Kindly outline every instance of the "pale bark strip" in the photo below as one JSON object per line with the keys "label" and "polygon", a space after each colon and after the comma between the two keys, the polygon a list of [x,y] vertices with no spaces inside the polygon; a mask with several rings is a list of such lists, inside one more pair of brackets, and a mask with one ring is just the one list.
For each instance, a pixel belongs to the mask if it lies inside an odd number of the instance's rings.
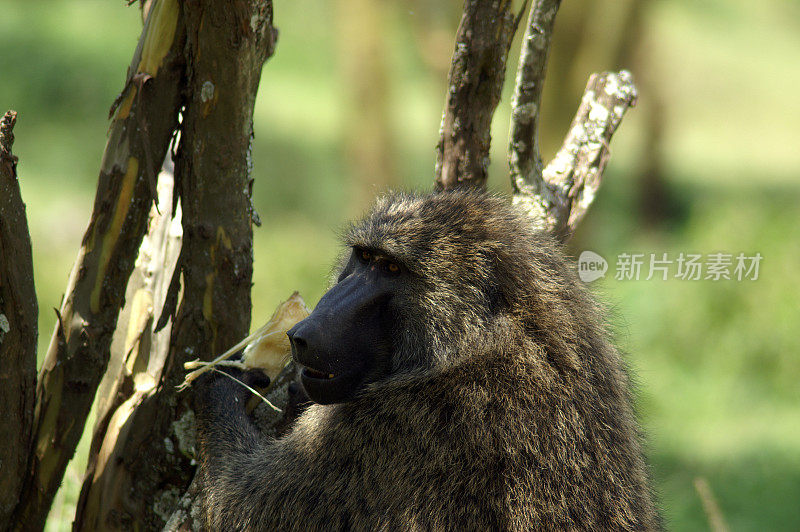
{"label": "pale bark strip", "polygon": [[609,72],[591,75],[580,105],[561,148],[539,177],[534,174],[517,185],[514,201],[528,210],[543,227],[565,240],[569,239],[591,204],[601,184],[602,174],[609,159],[609,143],[627,109],[636,103],[637,94],[630,72],[622,71],[618,73]]}
{"label": "pale bark strip", "polygon": [[3,412],[0,424],[0,530],[5,530],[10,524],[11,515],[18,501],[27,469],[33,421],[36,380],[36,362],[38,305],[35,291],[31,244],[26,217],[25,205],[22,200],[16,172],[17,157],[11,152],[14,139],[13,130],[16,120],[16,112],[8,111],[0,120],[0,408]]}
{"label": "pale bark strip", "polygon": [[462,185],[484,187],[486,183],[489,159],[491,121],[501,95],[509,49],[521,17],[512,12],[512,0],[466,0],[464,11],[456,36],[456,43],[448,78],[448,92],[441,124],[435,171],[436,189],[450,189]]}
{"label": "pale bark strip", "polygon": [[38,378],[32,458],[28,478],[14,517],[17,529],[34,530],[42,528],[68,462],[72,457],[83,430],[96,390],[108,362],[110,342],[124,298],[125,287],[146,228],[147,216],[155,194],[155,180],[174,130],[181,101],[179,91],[182,74],[182,32],[179,22],[180,5],[177,0],[160,0],[151,10],[132,61],[125,88],[112,109],[112,121],[102,162],[93,213],[67,287],[58,323]]}
{"label": "pale bark strip", "polygon": [[180,250],[182,232],[180,207],[174,214],[172,210],[173,178],[171,169],[164,169],[158,177],[158,194],[160,209],[151,208],[148,232],[139,251],[135,269],[128,284],[126,295],[126,305],[120,316],[111,349],[112,362],[98,394],[97,417],[87,467],[75,517],[76,527],[97,529],[107,527],[113,520],[109,514],[132,495],[121,489],[124,484],[118,481],[124,462],[120,459],[123,446],[117,446],[117,441],[124,441],[129,430],[147,430],[146,427],[132,427],[126,423],[131,411],[149,394],[153,392],[160,379],[169,348],[170,325],[155,333],[155,320],[163,307]]}
{"label": "pale bark strip", "polygon": [[185,49],[186,77],[184,84],[186,99],[175,171],[176,184],[182,207],[183,243],[176,275],[183,280],[183,296],[171,333],[171,346],[155,385],[133,395],[117,409],[109,423],[109,437],[103,443],[99,456],[112,458],[114,465],[95,477],[100,484],[87,489],[95,495],[85,498],[93,507],[76,522],[75,530],[126,529],[136,524],[146,530],[163,527],[193,479],[194,432],[191,391],[178,392],[177,387],[184,379],[184,362],[193,359],[209,360],[246,336],[250,327],[252,264],[251,150],[253,109],[263,63],[273,53],[277,32],[272,25],[272,4],[265,0],[250,2],[221,2],[201,0],[184,4],[187,40]]}
{"label": "pale bark strip", "polygon": [[511,173],[512,185],[515,191],[528,190],[537,195],[547,195],[548,191],[541,181],[543,167],[538,144],[538,129],[541,97],[545,78],[547,59],[550,48],[555,17],[560,6],[560,0],[534,0],[530,12],[528,22],[522,43],[512,103],[512,111],[509,138],[509,151],[508,156]]}

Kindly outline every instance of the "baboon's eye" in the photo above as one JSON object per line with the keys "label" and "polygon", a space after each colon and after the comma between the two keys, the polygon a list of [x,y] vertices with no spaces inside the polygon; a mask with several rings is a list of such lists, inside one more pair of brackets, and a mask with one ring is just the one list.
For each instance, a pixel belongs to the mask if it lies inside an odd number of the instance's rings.
{"label": "baboon's eye", "polygon": [[367,250],[362,249],[357,252],[360,259],[364,262],[368,262],[372,259],[372,254]]}

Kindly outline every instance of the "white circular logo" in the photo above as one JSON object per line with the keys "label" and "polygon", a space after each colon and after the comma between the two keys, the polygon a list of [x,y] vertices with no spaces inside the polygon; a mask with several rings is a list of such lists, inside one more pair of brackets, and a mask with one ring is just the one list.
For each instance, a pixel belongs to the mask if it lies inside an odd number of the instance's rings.
{"label": "white circular logo", "polygon": [[586,250],[580,254],[578,262],[578,272],[580,280],[587,283],[592,282],[604,276],[608,269],[608,263],[604,258],[595,252]]}

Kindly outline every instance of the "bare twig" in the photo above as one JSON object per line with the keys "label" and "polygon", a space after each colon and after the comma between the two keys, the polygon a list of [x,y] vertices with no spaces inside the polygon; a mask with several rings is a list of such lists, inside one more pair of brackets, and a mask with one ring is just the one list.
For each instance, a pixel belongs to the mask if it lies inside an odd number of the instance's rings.
{"label": "bare twig", "polygon": [[20,192],[16,171],[17,158],[11,151],[14,139],[13,130],[16,120],[16,113],[10,110],[0,120],[0,404],[3,411],[0,427],[0,529],[4,530],[18,501],[27,469],[33,421],[36,380],[36,360],[38,307],[34,286],[32,252],[24,204]]}
{"label": "bare twig", "polygon": [[456,43],[448,78],[448,91],[445,108],[442,119],[435,171],[435,181],[438,189],[448,189],[461,185],[485,187],[489,159],[491,119],[500,98],[505,75],[508,52],[521,17],[511,11],[512,0],[466,0],[464,11],[457,33]]}
{"label": "bare twig", "polygon": [[256,396],[271,409],[277,412],[282,412],[284,411],[276,406],[255,389],[248,385],[242,381],[225,372],[219,370],[212,366],[211,371],[212,371],[222,375],[236,382],[245,388]]}

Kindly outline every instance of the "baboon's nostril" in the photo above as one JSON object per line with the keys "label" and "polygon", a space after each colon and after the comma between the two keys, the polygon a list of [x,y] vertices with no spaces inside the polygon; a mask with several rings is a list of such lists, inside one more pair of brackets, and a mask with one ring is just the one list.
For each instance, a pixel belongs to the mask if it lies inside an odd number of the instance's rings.
{"label": "baboon's nostril", "polygon": [[292,353],[295,359],[300,355],[304,354],[308,347],[307,341],[303,336],[302,331],[298,330],[297,326],[287,331],[287,335],[289,338],[292,350]]}
{"label": "baboon's nostril", "polygon": [[290,337],[290,341],[294,347],[302,351],[306,349],[307,348],[307,344],[306,340],[299,336],[294,335],[296,336]]}

